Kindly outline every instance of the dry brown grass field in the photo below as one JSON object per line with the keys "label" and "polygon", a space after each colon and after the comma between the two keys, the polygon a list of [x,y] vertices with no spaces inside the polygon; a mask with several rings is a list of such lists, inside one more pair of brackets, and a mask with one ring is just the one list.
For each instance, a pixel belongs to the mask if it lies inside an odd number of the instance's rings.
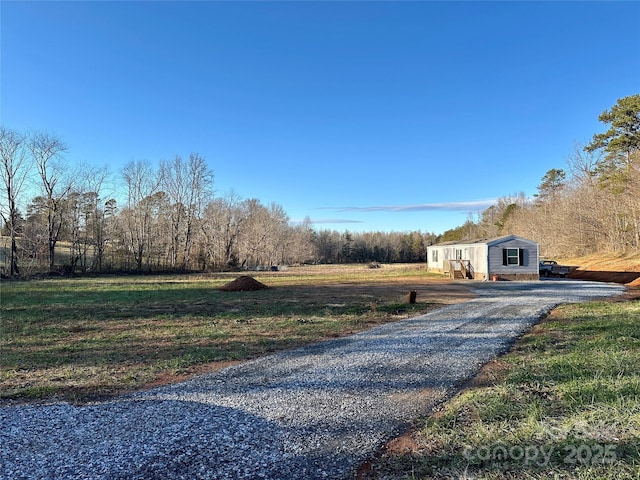
{"label": "dry brown grass field", "polygon": [[[44,401],[59,399],[82,402],[163,383],[173,382],[262,355],[364,330],[379,324],[417,315],[442,305],[465,300],[471,296],[464,282],[450,282],[437,275],[427,273],[425,264],[386,264],[377,269],[365,265],[328,265],[292,267],[276,272],[251,272],[252,276],[270,288],[253,292],[223,292],[218,289],[238,277],[238,273],[175,275],[108,275],[96,277],[57,278],[22,281],[6,281],[1,284],[0,311],[0,344],[3,354],[0,359],[0,402]],[[640,276],[640,258],[628,255],[614,258],[596,256],[577,259],[559,259],[562,263],[581,266],[574,272],[576,277],[625,283]],[[405,295],[412,290],[417,294],[416,304],[406,303]]]}

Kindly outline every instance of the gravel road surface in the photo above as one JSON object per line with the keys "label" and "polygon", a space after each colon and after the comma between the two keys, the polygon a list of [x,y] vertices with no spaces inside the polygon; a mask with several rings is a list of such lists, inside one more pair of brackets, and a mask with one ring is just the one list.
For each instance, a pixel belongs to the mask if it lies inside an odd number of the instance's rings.
{"label": "gravel road surface", "polygon": [[258,359],[184,382],[126,396],[111,401],[82,406],[65,404],[12,406],[0,408],[0,479],[27,479],[350,479],[360,463],[396,434],[400,433],[417,417],[427,413],[478,371],[480,366],[505,351],[520,336],[558,304],[620,294],[625,288],[619,285],[571,281],[467,283],[478,296],[470,301],[448,306],[418,317],[381,326],[360,334]]}

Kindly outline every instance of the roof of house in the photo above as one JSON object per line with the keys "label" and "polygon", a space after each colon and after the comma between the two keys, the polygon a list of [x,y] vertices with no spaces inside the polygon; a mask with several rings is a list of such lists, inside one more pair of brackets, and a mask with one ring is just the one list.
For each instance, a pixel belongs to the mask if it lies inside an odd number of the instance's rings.
{"label": "roof of house", "polygon": [[505,235],[500,237],[487,238],[473,239],[457,241],[452,241],[444,242],[432,245],[433,246],[441,246],[464,245],[478,245],[482,244],[491,245],[501,243],[501,242],[517,238],[521,240],[535,244],[538,242],[514,235]]}

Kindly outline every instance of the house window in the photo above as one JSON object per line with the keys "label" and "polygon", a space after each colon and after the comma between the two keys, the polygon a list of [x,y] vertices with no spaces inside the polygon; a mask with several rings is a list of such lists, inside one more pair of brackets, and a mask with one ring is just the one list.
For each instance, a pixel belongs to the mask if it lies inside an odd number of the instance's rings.
{"label": "house window", "polygon": [[455,259],[458,260],[462,260],[462,249],[456,249],[455,252]]}
{"label": "house window", "polygon": [[438,262],[438,250],[433,250],[432,253],[432,261],[434,262]]}
{"label": "house window", "polygon": [[512,266],[518,266],[524,264],[524,250],[516,248],[507,248],[503,250],[503,265]]}

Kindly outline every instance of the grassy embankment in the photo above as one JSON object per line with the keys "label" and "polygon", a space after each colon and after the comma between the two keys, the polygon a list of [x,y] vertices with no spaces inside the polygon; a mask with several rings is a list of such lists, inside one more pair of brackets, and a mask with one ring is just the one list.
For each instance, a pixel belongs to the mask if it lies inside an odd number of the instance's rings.
{"label": "grassy embankment", "polygon": [[584,257],[560,259],[561,264],[579,267],[571,273],[568,277],[585,280],[604,281],[621,283],[636,286],[640,286],[640,253],[636,252],[631,252],[615,256],[611,255],[594,254]]}
{"label": "grassy embankment", "polygon": [[640,299],[624,302],[597,302],[562,306],[524,337],[509,354],[487,365],[470,386],[445,404],[416,430],[389,444],[387,451],[375,468],[377,479],[398,478],[566,479],[640,479]]}
{"label": "grassy embankment", "polygon": [[[431,293],[426,283],[431,277],[422,265],[387,265],[375,270],[363,265],[358,267],[292,268],[285,272],[265,272],[254,277],[272,288],[251,292],[222,292],[216,289],[235,278],[237,274],[168,276],[114,276],[5,282],[1,283],[0,328],[0,399],[24,400],[61,398],[72,401],[84,401],[157,383],[174,381],[188,375],[219,368],[233,362],[367,329],[377,324],[421,313],[441,303],[455,301],[451,294],[441,299]],[[403,304],[403,295],[411,289],[419,290],[416,304]]]}

